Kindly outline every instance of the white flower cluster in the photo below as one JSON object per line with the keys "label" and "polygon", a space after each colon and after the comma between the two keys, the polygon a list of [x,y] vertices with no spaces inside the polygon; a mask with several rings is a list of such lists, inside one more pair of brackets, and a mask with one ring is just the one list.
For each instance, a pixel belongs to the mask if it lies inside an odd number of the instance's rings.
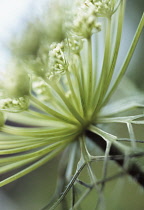
{"label": "white flower cluster", "polygon": [[74,54],[79,54],[81,50],[83,45],[83,41],[80,37],[76,36],[70,36],[66,41],[66,43],[70,49]]}
{"label": "white flower cluster", "polygon": [[91,2],[95,5],[96,9],[97,16],[104,17],[110,17],[115,11],[120,2],[119,0],[91,0]]}
{"label": "white flower cluster", "polygon": [[74,33],[84,38],[89,38],[92,34],[93,33],[97,31],[101,31],[101,25],[99,21],[98,23],[97,17],[96,6],[89,1],[85,1],[87,2],[81,4],[81,5],[76,12],[75,17],[73,23],[73,27],[72,25],[73,31]]}
{"label": "white flower cluster", "polygon": [[0,102],[0,110],[14,112],[19,112],[27,109],[29,104],[29,101],[27,96],[24,97],[16,98],[11,99],[13,98],[11,98],[1,99]]}
{"label": "white flower cluster", "polygon": [[67,71],[68,67],[67,60],[66,62],[64,51],[64,42],[59,43],[55,43],[55,42],[50,45],[49,58],[49,66],[47,74],[47,76],[50,80],[51,79],[55,76],[59,76]]}

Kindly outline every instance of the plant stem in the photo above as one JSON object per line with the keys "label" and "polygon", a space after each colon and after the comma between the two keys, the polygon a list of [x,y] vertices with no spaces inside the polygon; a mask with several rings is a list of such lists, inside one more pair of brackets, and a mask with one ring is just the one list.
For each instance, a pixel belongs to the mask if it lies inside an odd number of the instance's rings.
{"label": "plant stem", "polygon": [[101,71],[100,80],[99,79],[98,87],[97,87],[93,98],[97,101],[93,101],[93,108],[94,106],[93,113],[93,118],[95,118],[95,116],[97,113],[98,105],[101,104],[102,99],[103,99],[105,87],[106,80],[108,75],[108,73],[110,62],[110,57],[111,41],[111,18],[110,16],[107,20],[107,25],[105,39],[105,47],[104,54],[103,63]]}
{"label": "plant stem", "polygon": [[[107,78],[106,77],[106,82],[103,94],[104,97],[106,93],[112,79],[112,78],[115,68],[118,56],[121,40],[122,30],[123,25],[124,13],[125,5],[125,1],[122,1],[120,5],[118,18],[118,24],[116,34],[116,38],[115,42],[114,51],[112,56],[112,60],[110,66]],[[101,107],[101,102],[98,109],[98,111]]]}
{"label": "plant stem", "polygon": [[[141,167],[138,165],[136,161],[132,160],[130,160],[126,169],[124,169],[126,173],[130,175],[134,180],[144,188],[144,171],[142,171]],[[120,155],[124,156],[123,157],[123,158],[115,160],[117,164],[123,168],[125,160],[125,154],[122,149],[118,148],[116,144],[112,144],[110,150],[109,154],[113,156]],[[106,147],[106,143],[104,139],[98,135],[90,131],[87,131],[86,135],[97,145],[104,151],[105,151]]]}
{"label": "plant stem", "polygon": [[74,119],[69,119],[68,117],[63,115],[56,111],[52,109],[46,105],[40,102],[38,99],[31,95],[31,98],[32,102],[33,102],[39,107],[43,110],[47,112],[49,114],[63,121],[67,122],[71,124],[74,124],[77,123],[72,120]]}
{"label": "plant stem", "polygon": [[144,26],[144,12],[143,14],[139,24],[133,40],[129,50],[128,52],[125,60],[117,77],[112,87],[109,91],[102,105],[105,105],[108,101],[116,88],[121,80],[126,71],[127,68],[129,64],[133,54],[135,50],[136,46],[138,42]]}

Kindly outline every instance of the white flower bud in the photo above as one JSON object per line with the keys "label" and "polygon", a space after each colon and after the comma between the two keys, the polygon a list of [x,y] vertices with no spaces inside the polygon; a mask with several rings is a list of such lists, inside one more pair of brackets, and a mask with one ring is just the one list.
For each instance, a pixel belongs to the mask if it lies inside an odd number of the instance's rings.
{"label": "white flower bud", "polygon": [[119,4],[120,0],[92,0],[92,3],[95,5],[96,9],[97,16],[104,17],[108,17],[112,15],[115,11]]}
{"label": "white flower bud", "polygon": [[18,112],[23,111],[27,109],[29,104],[29,101],[27,96],[23,96],[25,97],[15,98],[10,98],[0,99],[0,110],[4,111],[13,112]]}
{"label": "white flower bud", "polygon": [[66,59],[65,60],[64,47],[64,43],[62,42],[60,43],[52,43],[50,47],[51,50],[49,52],[49,61],[48,72],[46,76],[50,79],[57,78],[58,75],[60,78],[61,74],[62,74],[68,69],[68,65]]}
{"label": "white flower bud", "polygon": [[[81,5],[76,12],[73,23],[72,29],[73,33],[84,38],[89,38],[95,31],[95,25],[98,24],[97,19],[97,14],[96,10],[97,8],[92,2],[88,1],[85,1],[87,2],[81,4]],[[99,31],[98,29],[97,31]]]}
{"label": "white flower bud", "polygon": [[78,36],[71,36],[66,40],[67,42],[66,41],[67,47],[70,47],[71,51],[75,54],[79,54],[82,48],[83,44],[83,40]]}

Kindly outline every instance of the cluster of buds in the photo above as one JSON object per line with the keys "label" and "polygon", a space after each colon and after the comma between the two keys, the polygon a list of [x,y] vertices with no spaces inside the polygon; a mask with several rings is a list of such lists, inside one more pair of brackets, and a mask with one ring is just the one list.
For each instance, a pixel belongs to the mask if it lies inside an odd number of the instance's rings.
{"label": "cluster of buds", "polygon": [[0,110],[14,112],[19,112],[27,109],[29,104],[29,102],[28,97],[24,96],[26,97],[14,98],[15,99],[10,98],[2,99],[0,101]]}
{"label": "cluster of buds", "polygon": [[95,11],[97,14],[97,16],[104,17],[110,17],[114,12],[116,8],[116,3],[118,7],[118,2],[120,1],[116,0],[91,0],[91,1],[95,6]]}
{"label": "cluster of buds", "polygon": [[64,73],[66,73],[64,72],[68,69],[68,65],[67,62],[65,58],[64,49],[64,42],[60,42],[62,43],[53,43],[50,45],[49,58],[49,66],[47,74],[47,76],[50,80],[51,79],[56,76],[58,76]]}
{"label": "cluster of buds", "polygon": [[92,33],[96,32],[101,31],[101,26],[100,22],[98,22],[97,18],[96,7],[92,2],[88,1],[84,2],[86,3],[82,3],[80,7],[79,7],[74,19],[72,28],[74,33],[84,38],[89,38],[92,34]]}
{"label": "cluster of buds", "polygon": [[79,54],[82,48],[83,44],[83,40],[78,36],[71,36],[66,40],[67,42],[67,44],[71,51],[75,54]]}

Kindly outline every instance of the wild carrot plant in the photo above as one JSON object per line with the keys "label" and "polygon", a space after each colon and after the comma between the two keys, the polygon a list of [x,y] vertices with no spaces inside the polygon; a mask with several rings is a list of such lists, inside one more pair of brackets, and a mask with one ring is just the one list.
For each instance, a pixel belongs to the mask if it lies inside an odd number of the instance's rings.
{"label": "wild carrot plant", "polygon": [[[112,159],[120,165],[121,169],[117,176],[128,174],[132,177],[142,186],[144,186],[144,173],[141,168],[131,157],[144,155],[143,149],[137,146],[137,142],[144,142],[138,139],[132,126],[144,124],[143,116],[144,98],[142,93],[136,91],[136,95],[116,100],[112,95],[117,89],[125,73],[136,47],[144,25],[144,15],[142,16],[127,54],[120,68],[116,68],[121,41],[125,6],[126,0],[90,0],[76,1],[53,1],[53,17],[49,18],[43,26],[43,20],[38,25],[46,31],[45,36],[41,36],[37,51],[32,54],[25,53],[26,46],[20,47],[21,43],[17,45],[22,53],[21,58],[14,58],[7,69],[3,74],[3,79],[0,84],[0,162],[0,174],[4,174],[18,168],[17,172],[0,181],[1,187],[20,178],[41,166],[63,151],[67,152],[67,166],[63,165],[61,160],[61,168],[65,168],[64,178],[68,184],[63,192],[59,198],[53,206],[48,205],[44,208],[55,209],[77,182],[86,187],[86,191],[82,194],[78,200],[73,199],[73,203],[70,209],[76,209],[91,190],[95,188],[97,192],[97,209],[104,209],[103,202],[104,201],[103,192],[105,186],[105,182],[113,178],[107,177],[108,161]],[[110,124],[122,124],[126,126],[129,136],[121,137],[110,132],[105,127]],[[101,180],[97,179],[96,175],[91,166],[91,162],[95,161],[103,160],[103,170]],[[90,154],[89,145],[92,140],[94,143],[95,147],[100,147],[105,152],[103,156]],[[90,183],[87,184],[77,179],[85,167],[89,175]],[[74,166],[77,152],[80,154],[80,160],[78,161],[76,170],[74,172]],[[134,113],[138,108],[141,108],[138,115]],[[27,45],[33,44],[33,38]],[[125,140],[130,144],[124,144]],[[32,38],[36,35],[32,33]],[[129,81],[125,79],[127,85]]]}

